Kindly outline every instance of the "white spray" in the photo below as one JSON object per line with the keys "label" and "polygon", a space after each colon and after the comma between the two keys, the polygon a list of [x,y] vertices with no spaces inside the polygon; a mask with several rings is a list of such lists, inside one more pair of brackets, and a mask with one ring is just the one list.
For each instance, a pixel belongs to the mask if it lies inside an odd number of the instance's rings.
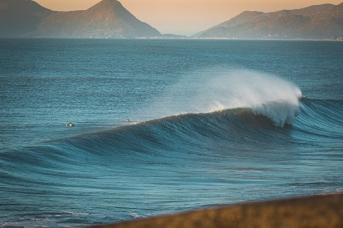
{"label": "white spray", "polygon": [[209,70],[199,70],[191,74],[184,75],[177,83],[166,91],[163,96],[159,97],[149,105],[150,114],[144,114],[153,118],[159,118],[163,116],[168,116],[180,113],[202,113],[237,108],[251,108],[254,113],[264,115],[271,119],[276,126],[284,126],[284,124],[291,124],[299,113],[299,98],[302,96],[301,91],[297,86],[277,76],[269,74],[248,70],[238,70],[218,68],[214,68]]}
{"label": "white spray", "polygon": [[215,78],[212,85],[216,91],[223,94],[227,94],[228,96],[213,98],[216,105],[211,108],[212,111],[223,109],[237,108],[242,107],[251,108],[254,113],[264,115],[271,119],[276,126],[284,126],[284,124],[291,124],[299,113],[299,99],[302,95],[301,90],[293,84],[277,76],[259,72],[246,70],[233,70],[221,76]]}

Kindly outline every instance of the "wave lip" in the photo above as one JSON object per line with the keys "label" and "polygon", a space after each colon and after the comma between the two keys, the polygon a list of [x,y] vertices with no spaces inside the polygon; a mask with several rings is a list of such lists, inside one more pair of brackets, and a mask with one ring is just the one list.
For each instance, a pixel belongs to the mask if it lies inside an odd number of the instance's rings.
{"label": "wave lip", "polygon": [[218,76],[213,84],[217,88],[211,88],[213,89],[227,95],[226,97],[218,97],[214,99],[215,107],[211,107],[211,111],[216,111],[225,109],[242,108],[248,108],[252,110],[255,115],[262,115],[267,117],[272,121],[275,126],[282,127],[286,124],[292,124],[295,119],[299,114],[299,100],[302,96],[301,90],[294,84],[274,75],[248,70],[233,70],[223,76]]}
{"label": "wave lip", "polygon": [[283,100],[279,101],[274,101],[259,105],[252,108],[252,110],[255,115],[262,115],[268,117],[272,121],[275,126],[282,127],[286,124],[292,124],[297,116],[299,115],[300,111],[299,107],[299,103],[293,103]]}

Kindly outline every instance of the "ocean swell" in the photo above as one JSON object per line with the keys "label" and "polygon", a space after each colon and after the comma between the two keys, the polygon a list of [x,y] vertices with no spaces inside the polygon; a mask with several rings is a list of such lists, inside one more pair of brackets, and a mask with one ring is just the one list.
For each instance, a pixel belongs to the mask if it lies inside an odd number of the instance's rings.
{"label": "ocean swell", "polygon": [[[276,121],[292,118],[292,109],[287,111],[289,104],[279,103],[270,103],[264,106],[263,114],[256,113],[256,109],[246,108],[227,109],[210,113],[182,114],[115,128],[110,130],[41,144],[36,146],[0,152],[0,172],[3,204],[6,211],[14,211],[24,206],[26,212],[36,212],[43,208],[58,215],[76,199],[78,203],[75,207],[75,211],[82,211],[92,202],[103,204],[112,209],[117,205],[115,218],[119,220],[124,214],[135,213],[146,215],[145,208],[147,204],[157,211],[167,212],[177,210],[172,206],[175,202],[184,204],[186,197],[190,206],[194,200],[198,200],[198,195],[183,195],[183,189],[190,191],[199,191],[199,187],[203,189],[202,204],[213,204],[211,189],[221,186],[231,188],[221,191],[241,193],[242,185],[248,190],[253,184],[258,187],[269,181],[269,175],[276,176],[279,184],[283,182],[285,172],[291,172],[286,175],[292,176],[300,158],[299,152],[323,154],[323,144],[328,143],[333,149],[330,156],[338,156],[342,147],[342,120],[337,117],[343,114],[343,101],[334,101],[312,100],[303,98],[300,102],[301,114],[291,126],[277,127]],[[281,166],[286,157],[291,157],[292,168],[281,168],[278,174],[274,171],[273,164],[280,162]],[[99,217],[87,216],[87,220],[79,223],[88,224],[94,219],[98,222],[107,222],[105,214]],[[74,219],[63,215],[63,217],[51,217],[50,224],[64,219]],[[250,194],[258,198],[262,192],[253,190]],[[289,113],[290,117],[279,113],[284,109]],[[23,217],[21,213],[12,215],[17,218]],[[224,180],[216,181],[219,173]],[[19,206],[11,202],[20,202]],[[307,143],[312,146],[307,148]],[[166,199],[166,193],[170,198]],[[275,119],[270,118],[274,115]]]}

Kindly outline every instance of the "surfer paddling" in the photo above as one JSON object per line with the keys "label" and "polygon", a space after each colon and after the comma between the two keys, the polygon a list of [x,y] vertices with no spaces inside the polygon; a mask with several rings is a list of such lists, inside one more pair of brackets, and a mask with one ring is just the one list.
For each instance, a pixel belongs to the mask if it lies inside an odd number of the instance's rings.
{"label": "surfer paddling", "polygon": [[68,127],[74,127],[74,124],[70,122],[64,126]]}

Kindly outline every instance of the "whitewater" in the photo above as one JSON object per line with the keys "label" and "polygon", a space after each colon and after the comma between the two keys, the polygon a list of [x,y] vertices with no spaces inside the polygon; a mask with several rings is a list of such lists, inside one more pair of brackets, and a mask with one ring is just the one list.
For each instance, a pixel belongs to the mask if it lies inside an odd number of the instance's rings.
{"label": "whitewater", "polygon": [[[123,40],[44,40],[3,40],[0,44],[0,90],[1,104],[0,119],[2,126],[0,133],[0,227],[77,227],[116,222],[242,202],[342,192],[343,188],[343,84],[342,76],[343,47],[341,42],[241,41]],[[64,127],[68,122],[73,122],[75,127]]]}

